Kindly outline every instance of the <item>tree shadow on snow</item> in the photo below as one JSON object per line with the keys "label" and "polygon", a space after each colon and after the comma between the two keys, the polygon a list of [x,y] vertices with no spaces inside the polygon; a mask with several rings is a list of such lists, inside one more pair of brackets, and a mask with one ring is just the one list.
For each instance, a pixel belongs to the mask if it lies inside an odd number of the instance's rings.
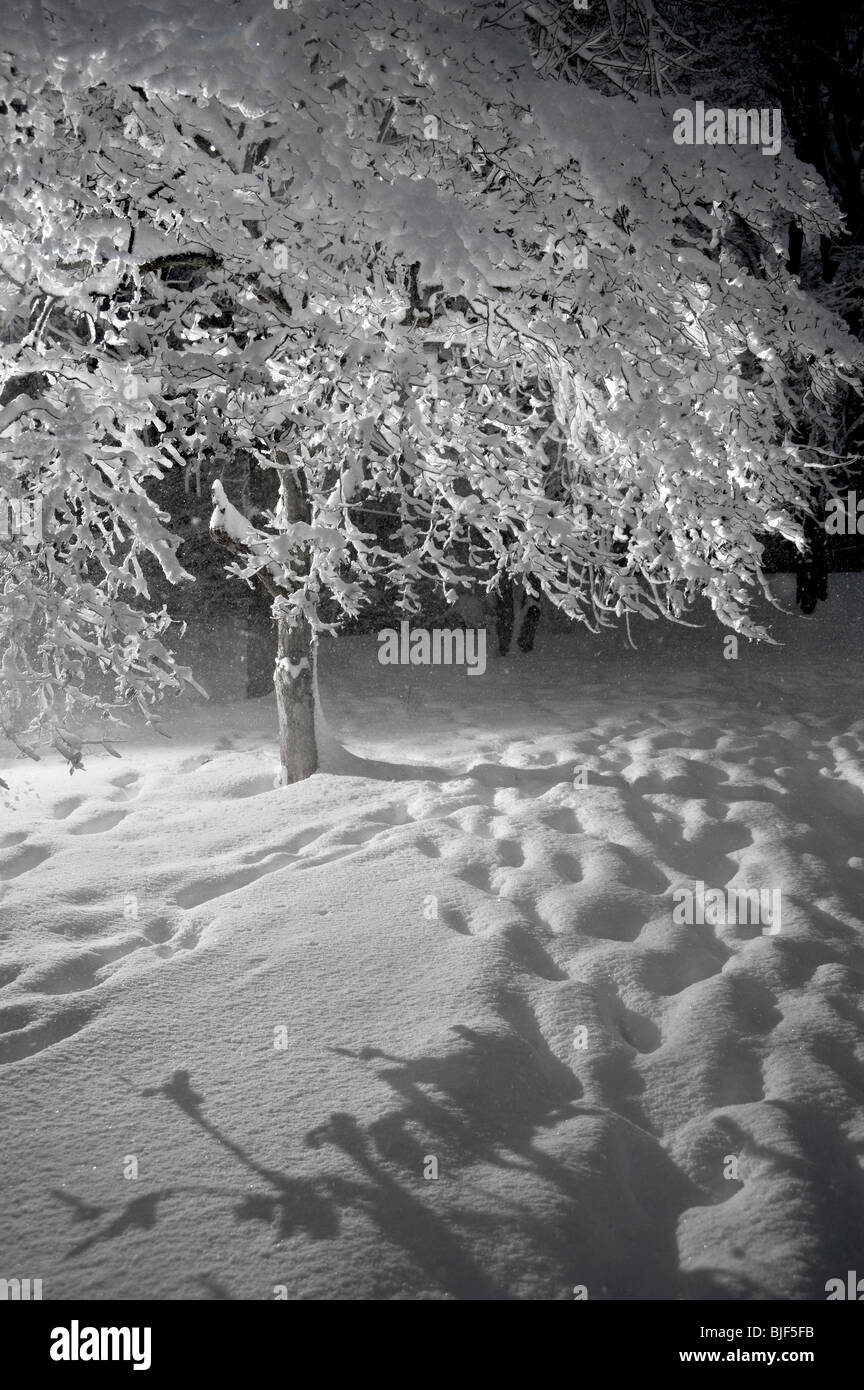
{"label": "tree shadow on snow", "polygon": [[[620,1114],[583,1102],[579,1081],[552,1053],[515,1036],[457,1025],[452,1046],[436,1056],[402,1057],[373,1048],[331,1050],[375,1071],[395,1096],[395,1105],[365,1129],[353,1114],[338,1111],[304,1136],[308,1151],[337,1150],[349,1170],[346,1175],[327,1164],[319,1176],[295,1178],[261,1163],[205,1115],[205,1098],[193,1089],[188,1071],[177,1070],[166,1083],[139,1093],[167,1100],[262,1185],[258,1191],[213,1185],[175,1185],[131,1199],[118,1211],[95,1206],[59,1190],[53,1194],[73,1211],[74,1220],[96,1227],[67,1251],[67,1260],[135,1231],[153,1232],[162,1208],[176,1196],[215,1197],[230,1202],[236,1221],[264,1221],[279,1242],[295,1237],[329,1241],[370,1224],[382,1243],[380,1263],[366,1268],[360,1298],[439,1296],[472,1301],[568,1300],[575,1285],[586,1285],[591,1299],[729,1299],[769,1297],[740,1276],[703,1269],[687,1275],[678,1268],[676,1229],[683,1210],[712,1202],[680,1172],[652,1133]],[[196,1279],[206,1297],[228,1299],[231,1294],[208,1275]],[[431,1158],[437,1160],[437,1181],[427,1172]],[[494,1250],[494,1273],[483,1265]]]}
{"label": "tree shadow on snow", "polygon": [[[172,1198],[191,1195],[227,1198],[233,1202],[235,1219],[261,1221],[272,1227],[275,1240],[282,1241],[301,1233],[312,1240],[332,1239],[340,1235],[342,1211],[363,1214],[376,1225],[385,1240],[409,1254],[425,1275],[417,1289],[427,1288],[430,1280],[456,1298],[491,1299],[508,1298],[484,1273],[437,1216],[393,1175],[368,1157],[369,1140],[351,1115],[333,1115],[327,1131],[344,1151],[354,1156],[364,1180],[358,1181],[325,1174],[318,1178],[296,1178],[262,1164],[204,1115],[204,1097],[194,1091],[188,1071],[178,1069],[164,1085],[143,1090],[144,1098],[164,1097],[263,1184],[262,1191],[252,1192],[210,1185],[175,1185],[131,1199],[118,1211],[90,1204],[57,1189],[52,1195],[72,1209],[74,1219],[99,1226],[67,1251],[66,1259],[79,1257],[93,1248],[137,1230],[153,1230],[160,1208]],[[196,1281],[211,1298],[228,1299],[232,1295],[207,1275]],[[308,1148],[322,1147],[310,1137]]]}
{"label": "tree shadow on snow", "polygon": [[[570,1299],[574,1285],[586,1285],[591,1299],[656,1299],[709,1296],[693,1292],[678,1268],[676,1229],[680,1212],[705,1197],[679,1172],[654,1136],[617,1113],[580,1103],[581,1087],[571,1071],[550,1052],[545,1056],[522,1038],[460,1026],[453,1028],[457,1040],[446,1054],[404,1059],[369,1046],[357,1052],[333,1049],[364,1064],[377,1063],[376,1074],[397,1096],[397,1106],[363,1132],[351,1117],[339,1114],[307,1136],[307,1144],[336,1146],[377,1184],[382,1200],[376,1217],[384,1234],[393,1217],[391,1171],[398,1167],[416,1183],[430,1157],[437,1159],[441,1186],[459,1181],[459,1207],[450,1198],[449,1217],[472,1246],[483,1246],[491,1217],[499,1276],[509,1289],[525,1288],[524,1298]],[[413,1252],[422,1241],[422,1229],[408,1230],[403,1222],[400,1235]],[[468,1288],[455,1296],[473,1298],[489,1296]]]}
{"label": "tree shadow on snow", "polygon": [[[783,1139],[782,1145],[770,1145],[759,1141],[727,1113],[717,1120],[737,1153],[762,1161],[766,1200],[774,1196],[782,1218],[782,1203],[799,1214],[801,1245],[806,1245],[807,1267],[800,1276],[807,1284],[798,1297],[824,1301],[826,1281],[832,1278],[846,1279],[847,1270],[860,1269],[864,1234],[864,1172],[862,1168],[863,1142],[853,1142],[824,1107],[812,1102],[795,1102],[770,1098],[763,1105],[775,1113]],[[822,1038],[813,1045],[813,1055],[848,1080],[854,1067],[856,1091],[861,1095],[864,1067],[842,1043]]]}
{"label": "tree shadow on snow", "polygon": [[[367,758],[350,752],[333,736],[325,736],[319,743],[319,773],[389,781],[426,781],[442,783],[472,779],[489,788],[524,788],[541,795],[559,784],[572,784],[576,774],[583,768],[583,760],[574,758],[565,763],[536,767],[525,767],[494,763],[474,763],[466,771],[430,764],[418,764]],[[615,782],[621,780],[598,776],[596,781]]]}

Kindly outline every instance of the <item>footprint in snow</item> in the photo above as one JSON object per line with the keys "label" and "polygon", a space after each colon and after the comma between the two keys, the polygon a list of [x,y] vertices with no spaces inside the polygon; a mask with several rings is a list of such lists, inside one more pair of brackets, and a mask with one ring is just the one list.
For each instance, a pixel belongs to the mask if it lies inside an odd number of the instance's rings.
{"label": "footprint in snow", "polygon": [[37,846],[26,846],[4,863],[0,863],[0,881],[9,881],[20,876],[36,867],[50,857],[51,853],[50,849]]}
{"label": "footprint in snow", "polygon": [[121,810],[112,810],[100,813],[77,825],[70,827],[69,833],[73,835],[87,835],[103,833],[114,828],[124,820],[129,813]]}

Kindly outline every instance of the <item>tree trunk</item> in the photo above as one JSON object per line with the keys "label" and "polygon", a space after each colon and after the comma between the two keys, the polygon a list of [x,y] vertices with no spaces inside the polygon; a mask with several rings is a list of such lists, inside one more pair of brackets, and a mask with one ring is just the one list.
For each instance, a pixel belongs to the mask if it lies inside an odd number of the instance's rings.
{"label": "tree trunk", "polygon": [[522,652],[532,651],[540,615],[540,604],[528,594],[521,582],[513,582],[509,576],[503,576],[499,582],[499,587],[496,597],[496,619],[499,653],[503,656],[508,654],[514,641]]}
{"label": "tree trunk", "polygon": [[[291,584],[298,584],[298,575],[308,574],[309,552],[308,545],[300,549],[299,560],[285,585],[266,566],[257,572],[256,580],[276,603],[277,623],[277,658],[273,676],[280,732],[280,785],[288,785],[307,778],[317,770],[321,738],[328,746],[333,743],[321,719],[316,737],[316,715],[321,718],[317,696],[316,665],[317,639],[306,617],[295,613],[290,625],[286,601],[292,597]],[[260,535],[228,501],[220,480],[213,483],[216,508],[211,519],[211,533],[215,541],[242,558],[260,552]],[[277,521],[285,527],[297,522],[310,522],[311,510],[302,477],[297,477],[287,466],[281,471]]]}
{"label": "tree trunk", "polygon": [[[315,725],[316,693],[316,641],[306,617],[300,617],[291,628],[285,618],[281,617],[277,621],[278,633],[277,659],[274,678],[280,734],[280,785],[287,785],[307,778],[318,769],[318,753]],[[295,476],[285,470],[281,477],[278,517],[281,523],[309,522],[311,514],[307,496]]]}
{"label": "tree trunk", "polygon": [[281,617],[278,622],[278,651],[274,678],[280,734],[280,785],[286,785],[305,779],[318,769],[318,753],[315,728],[315,653],[311,630],[305,618],[291,628]]}

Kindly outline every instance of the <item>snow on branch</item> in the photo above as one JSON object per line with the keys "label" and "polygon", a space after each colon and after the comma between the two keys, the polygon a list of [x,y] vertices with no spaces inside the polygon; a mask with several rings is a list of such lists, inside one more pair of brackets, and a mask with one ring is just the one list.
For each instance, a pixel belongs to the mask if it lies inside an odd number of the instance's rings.
{"label": "snow on branch", "polygon": [[44,411],[57,419],[61,418],[59,413],[50,406],[46,404],[44,400],[35,399],[26,394],[20,394],[0,411],[0,432],[2,432],[19,417],[34,410]]}
{"label": "snow on branch", "polygon": [[[213,482],[211,491],[214,507],[210,522],[210,533],[215,541],[239,557],[247,561],[267,553],[267,541],[228,499],[221,481],[217,479]],[[279,568],[271,561],[258,568],[254,574],[274,597],[285,596],[286,591],[280,582]]]}

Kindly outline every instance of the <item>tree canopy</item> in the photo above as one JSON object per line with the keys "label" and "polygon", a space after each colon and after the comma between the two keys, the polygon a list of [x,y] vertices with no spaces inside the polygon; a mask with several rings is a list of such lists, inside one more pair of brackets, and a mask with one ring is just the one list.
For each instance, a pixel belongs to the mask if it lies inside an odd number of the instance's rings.
{"label": "tree canopy", "polygon": [[[634,612],[680,619],[701,593],[724,625],[759,636],[747,606],[761,586],[765,535],[803,542],[802,524],[827,451],[837,386],[859,376],[862,350],[836,315],[809,295],[788,267],[790,222],[814,248],[840,217],[820,178],[786,147],[774,158],[748,146],[680,146],[672,141],[674,96],[602,90],[553,70],[530,28],[500,23],[510,7],[445,0],[293,1],[283,10],[245,0],[51,3],[14,13],[0,38],[0,384],[0,489],[44,498],[43,535],[0,537],[0,634],[5,650],[0,712],[7,733],[26,743],[40,727],[154,698],[191,678],[172,657],[167,613],[150,611],[143,558],[149,552],[174,583],[187,580],[156,484],[165,471],[244,449],[282,485],[282,503],[254,527],[217,491],[218,526],[237,544],[236,572],[270,579],[282,620],[321,630],[324,595],[351,615],[382,576],[410,614],[423,578],[454,591],[472,575],[522,577],[567,615],[595,627]],[[285,508],[286,486],[302,499],[303,513]],[[376,508],[388,518],[386,536],[368,520]]]}

